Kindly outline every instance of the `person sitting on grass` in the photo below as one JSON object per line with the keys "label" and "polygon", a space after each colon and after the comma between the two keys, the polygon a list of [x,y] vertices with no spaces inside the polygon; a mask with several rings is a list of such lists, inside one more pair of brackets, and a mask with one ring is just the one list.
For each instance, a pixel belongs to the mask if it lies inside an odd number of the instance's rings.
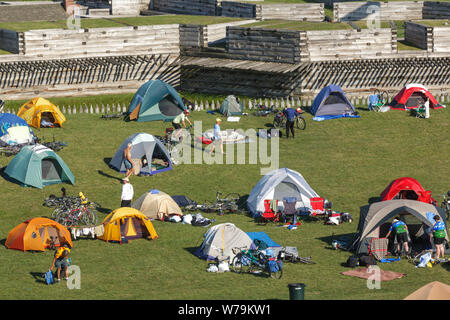
{"label": "person sitting on grass", "polygon": [[54,267],[58,268],[57,269],[57,277],[56,281],[60,283],[61,270],[64,269],[65,273],[65,280],[68,280],[68,267],[69,265],[68,256],[70,252],[70,246],[67,244],[65,244],[59,248],[55,251],[54,258],[50,269],[52,272]]}
{"label": "person sitting on grass", "polygon": [[402,246],[402,243],[406,253],[407,255],[409,251],[408,244],[408,229],[406,224],[402,221],[401,221],[399,217],[395,217],[397,218],[394,218],[393,222],[386,236],[387,239],[390,236],[392,231],[394,231],[397,241],[397,253],[400,257],[401,251],[401,244]]}

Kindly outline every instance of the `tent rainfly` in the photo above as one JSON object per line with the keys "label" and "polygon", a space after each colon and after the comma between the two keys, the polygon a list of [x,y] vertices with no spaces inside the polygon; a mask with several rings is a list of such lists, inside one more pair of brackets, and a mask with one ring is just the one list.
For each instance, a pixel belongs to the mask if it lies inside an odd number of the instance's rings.
{"label": "tent rainfly", "polygon": [[135,94],[131,102],[128,111],[130,121],[131,120],[135,120],[139,122],[154,121],[160,120],[167,121],[171,121],[178,115],[183,112],[186,108],[181,98],[175,89],[164,81],[158,80],[150,80],[141,86]]}

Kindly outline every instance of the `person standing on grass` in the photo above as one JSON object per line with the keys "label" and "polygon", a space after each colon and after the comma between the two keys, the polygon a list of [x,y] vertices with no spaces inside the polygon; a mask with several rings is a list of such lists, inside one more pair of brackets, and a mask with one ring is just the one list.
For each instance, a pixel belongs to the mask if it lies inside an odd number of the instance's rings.
{"label": "person standing on grass", "polygon": [[397,252],[400,257],[401,251],[401,245],[403,244],[406,253],[407,255],[409,251],[408,242],[408,229],[406,224],[402,221],[401,221],[399,217],[396,217],[393,221],[393,222],[386,236],[387,239],[390,236],[392,231],[396,234],[397,244]]}
{"label": "person standing on grass", "polygon": [[131,152],[132,144],[130,141],[125,149],[124,148],[123,155],[123,162],[126,169],[126,174],[125,178],[129,179],[129,178],[133,173],[133,164],[131,158]]}
{"label": "person standing on grass", "polygon": [[212,148],[210,152],[210,155],[212,155],[214,151],[217,144],[220,144],[220,149],[222,154],[224,154],[223,149],[223,139],[222,139],[220,126],[221,120],[220,118],[217,118],[214,127],[214,139]]}
{"label": "person standing on grass", "polygon": [[287,108],[283,110],[283,115],[286,116],[286,139],[289,139],[289,133],[290,131],[292,135],[292,139],[296,138],[295,137],[294,125],[296,117],[298,116],[298,112],[295,109],[291,108]]}
{"label": "person standing on grass", "polygon": [[57,269],[57,282],[60,282],[61,272],[63,268],[65,272],[65,280],[68,280],[68,267],[69,265],[68,256],[70,252],[70,248],[68,244],[64,244],[64,245],[57,249],[54,254],[54,258],[50,269],[51,272],[55,266]]}
{"label": "person standing on grass", "polygon": [[441,257],[444,258],[444,252],[445,232],[445,228],[446,228],[444,223],[441,219],[439,215],[436,215],[432,218],[435,220],[435,224],[433,226],[432,231],[430,234],[430,242],[434,243],[436,250],[435,259],[437,260],[441,258]]}
{"label": "person standing on grass", "polygon": [[130,183],[128,178],[125,178],[121,181],[123,181],[122,191],[121,198],[121,207],[131,207],[131,202],[133,198],[134,194],[134,190],[132,184]]}

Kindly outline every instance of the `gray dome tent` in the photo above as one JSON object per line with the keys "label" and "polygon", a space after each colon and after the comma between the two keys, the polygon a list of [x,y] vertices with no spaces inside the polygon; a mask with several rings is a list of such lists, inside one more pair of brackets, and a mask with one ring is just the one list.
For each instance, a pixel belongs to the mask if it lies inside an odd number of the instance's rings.
{"label": "gray dome tent", "polygon": [[[402,199],[397,199],[378,202],[360,208],[360,218],[358,228],[359,234],[352,246],[357,253],[367,253],[369,249],[371,239],[380,238],[385,236],[393,220],[396,216],[400,216],[402,220],[407,224],[411,235],[415,238],[423,237],[428,227],[432,227],[434,222],[432,219],[435,215],[440,215],[445,224],[445,214],[442,209],[433,205],[418,201]],[[448,243],[448,232],[446,238]]]}
{"label": "gray dome tent", "polygon": [[[145,133],[138,133],[130,136],[125,140],[117,150],[109,165],[114,169],[122,173],[127,172],[123,163],[123,152],[130,141],[133,145],[131,149],[131,157],[134,163],[140,167],[138,174],[145,175],[152,175],[160,172],[167,171],[172,169],[172,165],[169,153],[160,140],[149,134]],[[162,165],[161,162],[166,162],[168,165]]]}
{"label": "gray dome tent", "polygon": [[263,176],[252,190],[247,200],[247,206],[252,215],[256,215],[258,211],[264,212],[264,200],[269,199],[282,201],[284,197],[297,197],[297,203],[296,208],[303,211],[308,211],[311,207],[310,198],[319,197],[319,196],[309,185],[300,173],[287,168],[281,168],[270,172]]}
{"label": "gray dome tent", "polygon": [[243,111],[243,105],[240,101],[239,103],[236,97],[232,95],[228,95],[222,103],[220,107],[219,112],[224,115],[229,116],[242,115]]}

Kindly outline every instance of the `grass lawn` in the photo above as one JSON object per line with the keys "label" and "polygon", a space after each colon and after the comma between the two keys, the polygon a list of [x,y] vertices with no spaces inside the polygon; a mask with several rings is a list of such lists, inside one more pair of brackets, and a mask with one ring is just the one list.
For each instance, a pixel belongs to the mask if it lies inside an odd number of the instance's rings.
{"label": "grass lawn", "polygon": [[[159,15],[157,16],[143,16],[135,17],[113,18],[81,19],[81,28],[101,28],[112,27],[135,26],[169,24],[212,24],[243,20],[239,18],[218,17],[206,16],[182,15]],[[32,21],[0,23],[0,29],[2,28],[21,32],[38,29],[68,29],[66,20],[58,20],[56,21]]]}
{"label": "grass lawn", "polygon": [[[289,299],[287,284],[301,282],[307,285],[305,298],[322,300],[345,299],[379,300],[390,299],[401,299],[428,282],[436,280],[448,283],[448,267],[441,265],[428,269],[419,269],[405,260],[385,265],[379,265],[381,269],[407,273],[404,278],[382,283],[380,291],[367,289],[365,280],[341,275],[347,269],[342,266],[351,253],[330,249],[331,237],[355,233],[359,217],[359,207],[366,204],[369,198],[377,196],[394,179],[405,176],[414,177],[437,198],[448,190],[450,149],[449,140],[450,117],[447,109],[431,110],[431,116],[428,120],[417,119],[402,111],[379,113],[366,111],[366,106],[360,106],[361,119],[344,119],[314,122],[310,114],[306,114],[307,126],[306,131],[298,132],[295,140],[280,140],[279,167],[288,167],[301,173],[316,192],[333,202],[333,209],[350,213],[356,221],[332,227],[318,222],[305,222],[296,230],[291,231],[271,225],[259,225],[244,213],[223,215],[203,214],[217,223],[230,222],[247,232],[264,231],[275,241],[284,246],[296,246],[301,256],[312,256],[317,265],[284,264],[284,276],[279,280],[262,278],[256,275],[227,273],[219,274],[206,272],[208,263],[193,256],[192,251],[200,245],[206,228],[166,222],[154,221],[159,240],[135,240],[123,245],[107,243],[100,240],[76,240],[71,253],[72,262],[81,269],[81,290],[69,290],[64,284],[49,286],[45,285],[39,275],[49,269],[53,252],[36,253],[13,251],[0,246],[1,265],[0,299],[111,299],[115,300],[142,299],[244,300]],[[34,130],[37,136],[68,142],[68,146],[59,152],[76,177],[76,186],[64,185],[71,196],[82,191],[92,200],[101,204],[103,208],[98,214],[101,221],[109,211],[119,207],[122,175],[108,167],[107,162],[126,137],[137,132],[145,132],[161,135],[169,123],[155,122],[140,123],[117,120],[103,120],[97,115],[68,115],[64,128]],[[214,199],[216,191],[237,192],[246,197],[261,177],[260,169],[269,165],[260,163],[243,165],[215,164],[178,165],[173,170],[150,177],[131,177],[136,199],[148,190],[155,188],[172,195],[183,194],[199,202]],[[2,244],[12,228],[29,218],[50,215],[51,210],[41,205],[43,200],[51,194],[60,194],[61,185],[48,186],[41,190],[22,187],[0,178],[0,237]],[[235,128],[268,128],[273,118],[242,117],[239,123],[223,122],[222,129]],[[216,117],[202,111],[192,113],[191,120],[201,120],[204,129],[212,128]],[[94,98],[48,99],[64,105],[95,102]],[[130,95],[99,98],[99,103],[113,103],[129,101]],[[23,101],[8,101],[7,107],[17,109]],[[0,166],[6,166],[11,159],[1,156]]]}

